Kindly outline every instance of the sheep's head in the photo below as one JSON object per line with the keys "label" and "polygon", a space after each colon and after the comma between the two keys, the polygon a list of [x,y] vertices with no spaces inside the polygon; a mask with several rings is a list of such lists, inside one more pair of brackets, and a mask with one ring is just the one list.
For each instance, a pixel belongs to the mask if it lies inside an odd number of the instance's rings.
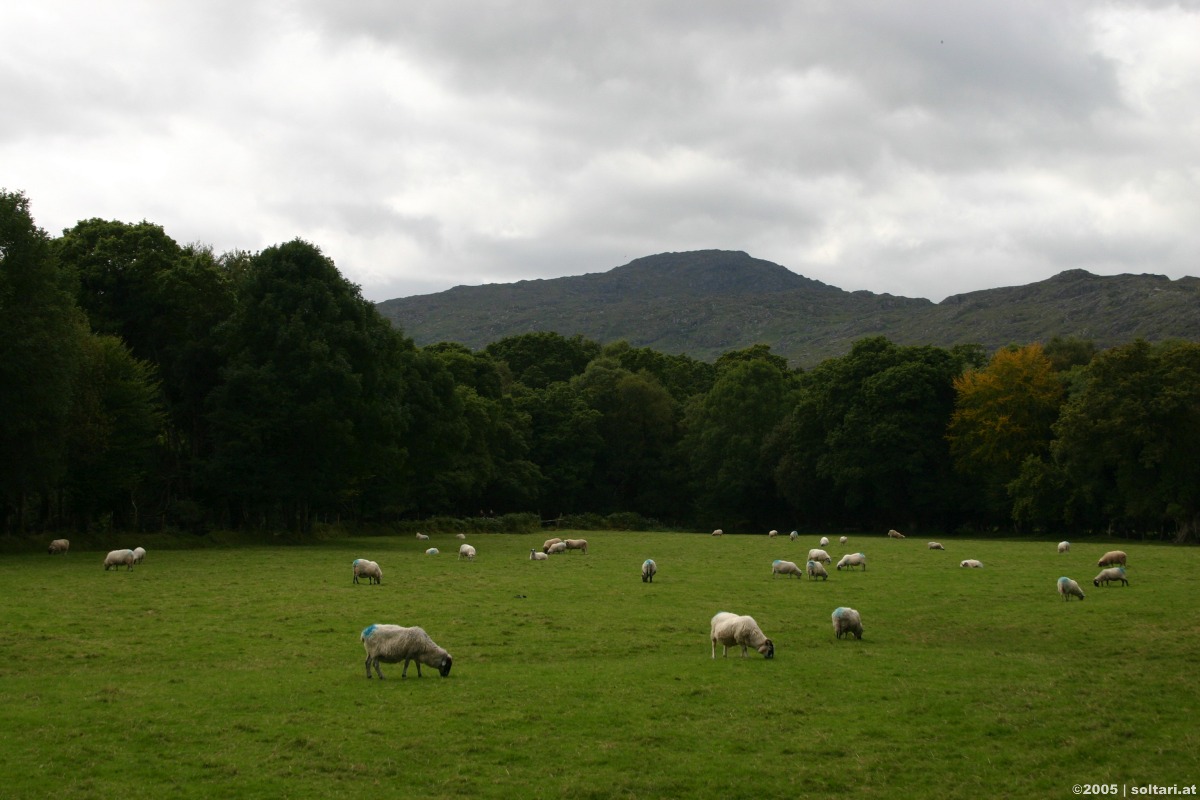
{"label": "sheep's head", "polygon": [[767,659],[773,659],[775,651],[773,641],[768,638],[758,649],[761,654]]}
{"label": "sheep's head", "polygon": [[447,677],[451,671],[452,661],[452,657],[447,653],[438,665],[438,670],[441,677]]}

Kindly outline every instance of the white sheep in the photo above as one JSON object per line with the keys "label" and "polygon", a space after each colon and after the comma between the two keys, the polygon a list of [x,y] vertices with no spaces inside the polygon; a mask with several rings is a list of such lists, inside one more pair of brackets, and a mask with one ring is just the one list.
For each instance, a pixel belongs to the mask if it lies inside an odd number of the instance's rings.
{"label": "white sheep", "polygon": [[1127,566],[1127,557],[1125,551],[1108,551],[1097,561],[1097,567],[1119,566]]}
{"label": "white sheep", "polygon": [[1084,593],[1077,582],[1069,577],[1063,576],[1058,579],[1056,588],[1065,601],[1069,601],[1071,596],[1076,596],[1082,601],[1085,597]]}
{"label": "white sheep", "polygon": [[846,544],[848,541],[848,537],[844,535],[840,537],[839,542],[842,544]]}
{"label": "white sheep", "polygon": [[867,560],[865,554],[861,553],[846,554],[840,559],[836,566],[839,571],[844,568],[850,569],[856,566],[861,566],[865,572],[867,565]]}
{"label": "white sheep", "polygon": [[928,549],[933,550],[943,550],[945,549],[941,543],[937,542],[928,542]]}
{"label": "white sheep", "polygon": [[723,534],[723,530],[721,529],[716,529],[712,532],[711,536],[722,536]]}
{"label": "white sheep", "polygon": [[530,560],[547,560],[549,555],[536,549],[530,549]]}
{"label": "white sheep", "polygon": [[451,672],[452,658],[448,652],[436,644],[421,627],[406,627],[390,624],[373,624],[363,630],[360,637],[366,652],[365,669],[369,680],[372,666],[380,679],[384,678],[380,669],[380,663],[404,663],[402,678],[406,677],[407,668],[410,661],[416,661],[419,678],[422,664],[436,668],[443,678]]}
{"label": "white sheep", "polygon": [[1110,567],[1103,570],[1093,579],[1094,586],[1100,586],[1102,582],[1106,586],[1113,581],[1120,581],[1123,586],[1129,585],[1126,575],[1125,568],[1119,567]]}
{"label": "white sheep", "polygon": [[1063,541],[1058,544],[1057,549],[1057,553],[1062,554],[1069,553],[1071,545],[1070,545],[1069,541]]}
{"label": "white sheep", "polygon": [[563,542],[563,539],[559,538],[553,538],[545,541],[543,545],[542,550],[544,553],[548,553],[553,545]]}
{"label": "white sheep", "polygon": [[961,568],[983,568],[983,563],[976,559],[966,559],[959,563]]}
{"label": "white sheep", "polygon": [[857,639],[861,640],[863,632],[861,617],[858,611],[852,608],[844,607],[838,607],[832,613],[831,617],[835,638],[849,637],[852,633]]}
{"label": "white sheep", "polygon": [[808,551],[807,560],[823,562],[827,564],[832,563],[832,559],[825,550],[814,548]]}
{"label": "white sheep", "polygon": [[580,550],[585,555],[587,554],[588,546],[587,540],[583,539],[567,539],[562,542],[566,545],[566,550]]}
{"label": "white sheep", "polygon": [[52,555],[59,554],[66,554],[69,549],[69,540],[65,539],[56,539],[49,542],[48,554]]}
{"label": "white sheep", "polygon": [[802,572],[798,565],[791,561],[781,560],[772,561],[772,571],[773,579],[777,574],[792,575],[798,578],[802,577]]}
{"label": "white sheep", "polygon": [[464,540],[466,539],[466,534],[462,533],[455,534],[457,539]]}
{"label": "white sheep", "polygon": [[790,533],[789,537],[790,541],[795,541],[798,537],[798,532],[794,530]]}
{"label": "white sheep", "polygon": [[141,564],[144,560],[146,554],[146,550],[140,546],[133,549],[134,564]]}
{"label": "white sheep", "polygon": [[830,544],[830,540],[826,537],[822,536],[819,541],[819,545],[822,549],[826,547]]}
{"label": "white sheep", "polygon": [[563,540],[549,546],[549,549],[545,552],[548,554],[558,554],[565,553],[567,549],[567,544]]}
{"label": "white sheep", "polygon": [[425,554],[428,555],[436,555],[440,554],[439,548],[434,547],[426,549]]}
{"label": "white sheep", "polygon": [[651,559],[646,559],[642,565],[641,571],[642,581],[644,582],[652,582],[657,571],[657,566],[655,561]]}
{"label": "white sheep", "polygon": [[773,529],[768,532],[768,537],[770,538],[774,538],[778,536],[778,531],[774,529]]}
{"label": "white sheep", "polygon": [[358,584],[361,578],[366,578],[369,584],[381,584],[382,572],[380,567],[376,562],[366,559],[356,559],[352,562],[353,580],[353,584]]}
{"label": "white sheep", "polygon": [[115,569],[121,565],[127,566],[127,571],[132,570],[134,565],[134,555],[132,550],[128,549],[120,549],[111,551],[107,554],[104,563],[104,568],[107,572],[110,568]]}
{"label": "white sheep", "polygon": [[460,546],[458,554],[459,559],[465,558],[473,561],[476,556],[476,549],[471,545],[465,543]]}
{"label": "white sheep", "polygon": [[828,574],[825,568],[820,562],[812,561],[811,560],[807,562],[807,573],[810,578],[814,580],[820,578],[827,580],[828,578]]}
{"label": "white sheep", "polygon": [[416,534],[416,539],[419,541],[427,541],[431,538],[428,535],[418,532]]}
{"label": "white sheep", "polygon": [[712,645],[712,658],[715,659],[715,648],[719,642],[723,648],[723,656],[727,658],[728,646],[740,646],[743,659],[747,656],[747,647],[753,647],[767,659],[772,659],[774,655],[774,645],[771,639],[766,637],[755,620],[749,616],[741,616],[727,612],[719,612],[712,618],[710,628],[710,637]]}
{"label": "white sheep", "polygon": [[887,531],[887,537],[895,539],[902,539],[907,538],[902,534],[894,529]]}

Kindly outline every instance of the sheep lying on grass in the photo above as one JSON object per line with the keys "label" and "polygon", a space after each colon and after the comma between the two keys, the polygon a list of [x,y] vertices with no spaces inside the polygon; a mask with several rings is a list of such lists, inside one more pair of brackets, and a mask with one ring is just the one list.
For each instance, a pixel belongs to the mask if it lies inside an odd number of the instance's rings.
{"label": "sheep lying on grass", "polygon": [[772,564],[772,571],[773,579],[777,574],[792,575],[799,578],[803,575],[798,565],[793,562],[782,560],[775,560]]}
{"label": "sheep lying on grass", "polygon": [[1063,541],[1058,544],[1057,548],[1057,552],[1060,554],[1070,553],[1070,545],[1069,541]]}
{"label": "sheep lying on grass", "polygon": [[104,568],[107,572],[110,568],[115,569],[122,565],[127,566],[127,571],[132,570],[134,565],[134,554],[132,550],[126,549],[110,551],[106,556],[104,563]]}
{"label": "sheep lying on grass", "polygon": [[1111,582],[1118,581],[1125,586],[1129,585],[1124,567],[1111,567],[1103,570],[1094,578],[1093,585],[1099,587],[1102,583],[1107,586]]}
{"label": "sheep lying on grass", "polygon": [[476,548],[471,545],[465,543],[460,546],[458,554],[459,559],[465,558],[473,561],[476,556]]}
{"label": "sheep lying on grass", "polygon": [[959,563],[961,568],[981,568],[984,566],[982,562],[976,559],[966,559]]}
{"label": "sheep lying on grass", "polygon": [[1069,577],[1063,576],[1058,579],[1056,588],[1065,601],[1069,601],[1071,596],[1075,596],[1082,600],[1086,597],[1077,582]]}
{"label": "sheep lying on grass", "polygon": [[462,533],[458,533],[455,538],[462,540],[466,540],[466,534]]}
{"label": "sheep lying on grass", "polygon": [[839,571],[844,568],[850,569],[856,566],[861,566],[864,572],[867,567],[867,560],[865,554],[861,553],[845,554],[839,561],[836,566]]}
{"label": "sheep lying on grass", "polygon": [[812,561],[808,561],[806,566],[808,576],[814,580],[818,578],[826,580],[828,579],[828,574],[825,568],[820,562]]}
{"label": "sheep lying on grass", "polygon": [[715,659],[715,649],[718,643],[723,646],[723,656],[727,658],[728,646],[740,646],[743,659],[747,656],[747,647],[753,647],[767,659],[772,659],[774,655],[774,643],[765,636],[755,620],[749,616],[741,616],[727,612],[719,612],[712,618],[710,626],[710,637],[712,645],[712,658]]}
{"label": "sheep lying on grass", "polygon": [[530,549],[530,560],[548,560],[548,556],[546,553],[539,551],[535,549]]}
{"label": "sheep lying on grass", "polygon": [[937,542],[928,542],[928,549],[933,550],[944,550],[945,549],[941,543]]}
{"label": "sheep lying on grass", "polygon": [[1120,566],[1127,566],[1127,557],[1125,551],[1110,551],[1104,554],[1097,562],[1097,567]]}
{"label": "sheep lying on grass", "polygon": [[59,554],[64,554],[68,552],[69,548],[69,540],[65,539],[56,539],[49,542],[48,554],[52,555]]}
{"label": "sheep lying on grass", "polygon": [[452,658],[448,652],[436,644],[421,627],[406,627],[390,624],[373,624],[363,630],[360,637],[366,652],[365,666],[367,678],[370,679],[372,665],[380,680],[384,678],[380,669],[380,663],[398,663],[403,661],[402,678],[406,677],[407,668],[410,661],[416,661],[419,678],[422,664],[436,668],[443,678],[451,672]]}
{"label": "sheep lying on grass", "polygon": [[353,578],[353,583],[358,584],[361,578],[366,578],[369,584],[381,584],[382,574],[381,568],[376,562],[366,559],[356,559],[352,562]]}
{"label": "sheep lying on grass", "polygon": [[657,566],[655,561],[651,559],[646,559],[642,565],[641,571],[642,581],[644,582],[652,582],[657,571]]}
{"label": "sheep lying on grass", "polygon": [[858,611],[852,608],[844,607],[838,607],[832,613],[831,617],[835,638],[849,637],[852,633],[857,639],[861,640],[863,632],[861,618]]}

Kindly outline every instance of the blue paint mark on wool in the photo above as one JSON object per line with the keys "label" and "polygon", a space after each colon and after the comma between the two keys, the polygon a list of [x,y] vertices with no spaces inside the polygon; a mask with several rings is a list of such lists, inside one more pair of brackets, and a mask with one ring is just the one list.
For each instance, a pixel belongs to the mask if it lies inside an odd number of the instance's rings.
{"label": "blue paint mark on wool", "polygon": [[377,626],[376,624],[372,624],[366,628],[362,632],[362,638],[370,638],[370,637]]}
{"label": "blue paint mark on wool", "polygon": [[776,565],[780,564],[782,561],[783,560],[777,559],[772,562],[773,566]]}
{"label": "blue paint mark on wool", "polygon": [[840,617],[844,615],[847,610],[845,607],[839,607],[835,609],[834,614]]}

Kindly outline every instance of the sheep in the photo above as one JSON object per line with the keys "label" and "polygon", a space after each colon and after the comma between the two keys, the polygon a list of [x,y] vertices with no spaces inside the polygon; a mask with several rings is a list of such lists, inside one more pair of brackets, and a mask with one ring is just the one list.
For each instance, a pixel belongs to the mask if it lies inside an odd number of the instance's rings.
{"label": "sheep", "polygon": [[894,529],[887,531],[887,537],[895,539],[902,539],[907,538],[902,534]]}
{"label": "sheep", "polygon": [[426,549],[425,554],[428,555],[436,555],[440,554],[439,548],[434,547]]}
{"label": "sheep", "polygon": [[442,677],[448,676],[451,670],[452,658],[448,652],[436,644],[421,627],[406,627],[390,624],[372,624],[363,630],[360,637],[366,652],[365,666],[367,678],[370,679],[372,665],[380,679],[384,679],[379,664],[404,662],[402,678],[406,677],[407,668],[410,661],[416,661],[418,677],[421,677],[421,664],[436,668]]}
{"label": "sheep", "polygon": [[416,534],[416,539],[419,541],[428,541],[430,537],[428,535],[418,532]]}
{"label": "sheep", "polygon": [[1076,596],[1082,601],[1085,597],[1084,593],[1077,582],[1069,577],[1063,576],[1058,579],[1056,588],[1065,601],[1069,601],[1071,595]]}
{"label": "sheep", "polygon": [[476,551],[475,547],[465,543],[460,546],[458,554],[459,559],[465,558],[473,561],[476,556]]}
{"label": "sheep", "polygon": [[840,571],[843,567],[850,569],[856,566],[861,566],[865,572],[867,565],[867,560],[865,554],[861,553],[845,554],[835,567]]}
{"label": "sheep", "polygon": [[1126,573],[1124,567],[1111,567],[1103,570],[1094,578],[1093,582],[1094,586],[1100,586],[1103,582],[1106,586],[1112,581],[1120,581],[1122,585],[1127,586],[1129,583],[1126,577]]}
{"label": "sheep", "polygon": [[144,560],[146,554],[146,550],[140,546],[133,549],[134,564],[141,564]]}
{"label": "sheep", "polygon": [[56,539],[49,542],[48,554],[52,555],[59,554],[66,554],[69,549],[69,540],[65,539]]}
{"label": "sheep", "polygon": [[723,534],[723,530],[721,529],[716,529],[712,532],[711,536],[722,536]]}
{"label": "sheep", "polygon": [[848,637],[852,634],[861,641],[863,630],[860,613],[856,609],[845,607],[838,607],[832,613],[831,617],[835,638],[840,639],[844,636]]}
{"label": "sheep", "polygon": [[823,562],[827,564],[832,563],[832,559],[827,553],[827,552],[821,549],[814,548],[809,551],[806,560],[809,560]]}
{"label": "sheep", "polygon": [[799,567],[793,562],[782,560],[775,560],[772,564],[772,571],[773,579],[777,574],[792,575],[800,579],[802,572]]}
{"label": "sheep", "polygon": [[126,549],[112,550],[107,554],[104,563],[104,568],[107,572],[110,568],[115,569],[121,565],[127,565],[127,571],[132,571],[134,564],[134,555],[132,550]]}
{"label": "sheep", "polygon": [[715,648],[719,642],[723,647],[723,657],[727,657],[729,646],[740,646],[743,659],[747,656],[747,647],[753,647],[768,660],[774,657],[775,650],[772,640],[766,637],[755,620],[749,616],[741,616],[727,612],[719,612],[712,618],[710,628],[710,637],[712,645],[712,658],[715,659]]}
{"label": "sheep", "polygon": [[830,544],[830,540],[826,537],[822,536],[819,541],[819,545],[822,549],[826,547]]}
{"label": "sheep", "polygon": [[652,582],[657,571],[657,566],[655,561],[651,559],[647,559],[642,563],[641,575],[643,583]]}
{"label": "sheep", "polygon": [[825,568],[820,562],[812,561],[811,560],[807,562],[807,573],[812,580],[819,578],[826,580],[828,579],[828,574]]}
{"label": "sheep", "polygon": [[943,550],[945,549],[941,543],[937,542],[928,542],[928,550]]}
{"label": "sheep", "polygon": [[774,529],[773,529],[768,532],[768,537],[770,538],[774,538],[778,536],[778,531]]}
{"label": "sheep", "polygon": [[460,540],[465,540],[466,538],[466,534],[462,533],[458,533],[457,535],[456,533],[456,538]]}
{"label": "sheep", "polygon": [[1057,552],[1060,554],[1070,553],[1070,545],[1069,541],[1063,541],[1058,544],[1057,548]]}
{"label": "sheep", "polygon": [[360,577],[365,577],[369,584],[381,584],[382,574],[381,568],[376,562],[366,559],[356,559],[352,562],[353,580],[353,584],[358,584]]}
{"label": "sheep", "polygon": [[553,545],[557,544],[563,541],[561,538],[553,538],[545,541],[542,547],[542,551],[545,553],[548,553]]}
{"label": "sheep", "polygon": [[1127,566],[1127,557],[1125,551],[1108,551],[1097,561],[1097,567],[1119,566]]}
{"label": "sheep", "polygon": [[842,544],[846,544],[848,541],[848,537],[844,535],[840,537],[839,542]]}
{"label": "sheep", "polygon": [[789,537],[790,541],[795,541],[798,537],[798,532],[794,530],[790,533]]}
{"label": "sheep", "polygon": [[961,568],[983,568],[983,563],[976,559],[966,559],[959,563]]}
{"label": "sheep", "polygon": [[535,549],[530,549],[530,560],[547,560],[549,556],[545,553]]}
{"label": "sheep", "polygon": [[567,539],[562,543],[566,545],[566,550],[580,550],[585,555],[587,554],[588,546],[587,540],[583,539]]}
{"label": "sheep", "polygon": [[548,554],[558,554],[565,553],[567,549],[567,544],[563,540],[554,544],[552,544],[546,552]]}

